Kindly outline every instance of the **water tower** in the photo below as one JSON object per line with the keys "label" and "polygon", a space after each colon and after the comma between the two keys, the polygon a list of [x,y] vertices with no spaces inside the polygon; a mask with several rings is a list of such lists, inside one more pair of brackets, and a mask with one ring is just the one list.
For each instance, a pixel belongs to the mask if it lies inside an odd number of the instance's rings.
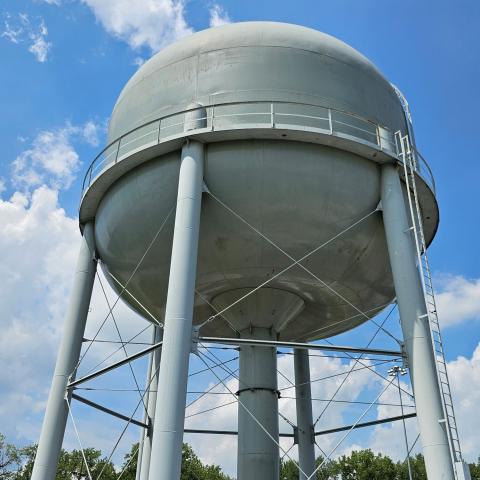
{"label": "water tower", "polygon": [[276,346],[295,346],[300,465],[305,479],[314,475],[314,451],[310,433],[309,371],[307,343],[354,328],[397,299],[404,336],[404,357],[410,370],[428,476],[433,480],[460,478],[461,457],[450,394],[440,387],[448,380],[440,365],[444,360],[435,308],[425,251],[435,234],[439,217],[432,178],[414,147],[412,129],[402,98],[369,60],[343,42],[312,29],[279,23],[255,22],[235,24],[199,32],[161,51],[138,70],[122,91],[110,119],[107,148],[96,158],[87,173],[79,214],[83,240],[68,318],[48,404],[32,479],[53,479],[67,416],[65,395],[78,360],[97,259],[116,290],[146,320],[159,319],[164,323],[162,351],[149,466],[141,474],[154,480],[179,479],[189,357],[200,337],[240,345],[238,452],[238,480],[277,479],[279,463]]}

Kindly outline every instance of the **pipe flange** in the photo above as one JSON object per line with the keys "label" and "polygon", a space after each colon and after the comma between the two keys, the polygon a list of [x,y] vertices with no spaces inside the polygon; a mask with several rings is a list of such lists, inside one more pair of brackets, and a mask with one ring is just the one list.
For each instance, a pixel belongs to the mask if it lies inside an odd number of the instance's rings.
{"label": "pipe flange", "polygon": [[274,389],[266,387],[249,387],[241,389],[240,389],[234,394],[238,397],[242,392],[246,391],[250,391],[255,392],[253,391],[259,390],[268,391],[277,395],[278,398],[281,398],[281,393],[278,389]]}

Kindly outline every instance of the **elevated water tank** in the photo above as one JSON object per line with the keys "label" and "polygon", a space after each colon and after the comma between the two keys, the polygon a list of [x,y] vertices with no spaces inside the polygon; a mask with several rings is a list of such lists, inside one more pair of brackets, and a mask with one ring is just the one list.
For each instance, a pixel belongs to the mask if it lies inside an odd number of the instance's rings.
{"label": "elevated water tank", "polygon": [[[224,26],[195,34],[163,50],[143,65],[126,85],[115,106],[109,125],[109,145],[88,170],[80,211],[80,223],[95,219],[96,246],[103,266],[133,295],[122,295],[138,313],[150,319],[144,310],[161,319],[165,309],[181,145],[189,138],[205,143],[205,186],[213,195],[205,195],[202,204],[194,324],[201,324],[228,305],[265,283],[255,293],[203,327],[202,334],[227,337],[252,327],[268,327],[282,340],[310,340],[330,336],[351,328],[367,320],[359,311],[375,314],[395,298],[381,214],[375,211],[380,201],[380,164],[396,161],[395,131],[407,131],[404,111],[395,90],[370,61],[342,41],[305,27],[265,22],[249,22]],[[430,180],[419,176],[421,204],[427,241],[431,242],[438,223],[438,211]],[[132,273],[165,219],[165,225],[132,278]],[[309,258],[278,275],[284,268],[318,248]],[[120,291],[119,283],[111,280],[113,287]],[[283,253],[257,232],[281,248]]]}

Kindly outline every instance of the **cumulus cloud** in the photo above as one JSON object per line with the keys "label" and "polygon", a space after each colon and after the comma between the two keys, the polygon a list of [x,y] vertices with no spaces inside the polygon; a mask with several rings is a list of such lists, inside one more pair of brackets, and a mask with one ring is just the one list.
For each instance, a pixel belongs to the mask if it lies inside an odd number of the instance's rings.
{"label": "cumulus cloud", "polygon": [[[13,161],[13,185],[23,187],[5,198],[5,180],[0,181],[0,274],[4,280],[0,292],[0,327],[2,331],[0,338],[0,363],[9,367],[0,370],[0,421],[3,433],[13,440],[24,442],[37,441],[67,307],[80,238],[77,218],[68,216],[58,201],[60,189],[67,188],[74,179],[79,166],[79,156],[74,146],[78,141],[94,146],[98,145],[103,126],[91,121],[80,125],[67,124],[60,128],[40,132],[30,146]],[[93,294],[85,337],[92,338],[107,316],[109,309],[97,281]],[[147,325],[120,302],[115,309],[115,316],[125,340],[130,338]],[[79,372],[89,369],[117,349],[117,345],[100,343],[93,346],[83,362]],[[102,442],[107,451],[108,436],[90,429],[85,430],[85,439],[95,446],[95,439],[106,437]],[[104,327],[100,338],[119,341],[110,317]],[[111,305],[117,297],[100,273]],[[69,448],[77,448],[74,436],[71,431],[67,436],[65,445]],[[125,354],[119,351],[108,359],[113,362]],[[149,332],[136,339],[141,342],[150,341]],[[113,445],[115,432],[112,428],[109,446]]]}
{"label": "cumulus cloud", "polygon": [[4,279],[0,295],[1,326],[0,347],[1,364],[10,366],[0,371],[0,389],[2,393],[0,413],[4,433],[22,434],[16,430],[17,421],[29,419],[42,410],[50,382],[45,382],[45,371],[51,372],[52,351],[56,350],[61,322],[56,312],[64,310],[71,274],[67,267],[74,264],[75,250],[78,244],[78,228],[74,219],[69,219],[58,205],[58,193],[46,187],[40,187],[29,197],[17,191],[9,200],[0,199],[0,273]]}
{"label": "cumulus cloud", "polygon": [[50,51],[52,47],[52,43],[48,41],[48,30],[43,17],[37,21],[31,20],[30,16],[24,13],[21,13],[14,17],[8,13],[4,25],[4,29],[0,36],[15,44],[24,44],[28,45],[28,51],[33,54],[38,62],[43,63],[47,61]]}
{"label": "cumulus cloud", "polygon": [[[377,425],[372,431],[370,444],[367,446],[374,451],[389,456],[396,461],[403,461],[406,456],[406,447],[405,443],[403,421],[397,421],[389,424],[381,425]],[[401,415],[401,407],[394,405],[399,405],[400,400],[399,392],[397,386],[397,380],[395,379],[391,387],[388,388],[382,396],[382,401],[384,404],[377,407],[377,419],[381,419]],[[411,448],[418,434],[417,419],[405,419],[405,424],[409,446]],[[402,397],[402,402],[404,406],[404,414],[414,413],[415,409],[410,407],[414,404],[412,397],[401,391]],[[401,377],[400,387],[405,391],[411,393],[412,391],[411,386]],[[420,444],[418,440],[412,452],[419,451]]]}
{"label": "cumulus cloud", "polygon": [[223,7],[215,3],[210,10],[210,27],[216,27],[231,23],[231,19],[230,19],[228,14]]}
{"label": "cumulus cloud", "polygon": [[448,367],[449,379],[451,384],[456,416],[463,454],[471,461],[476,460],[479,454],[478,433],[480,429],[480,417],[478,414],[478,407],[480,404],[480,342],[470,358],[460,356],[455,360],[448,363]]}
{"label": "cumulus cloud", "polygon": [[442,326],[448,327],[456,325],[468,320],[476,320],[480,319],[480,278],[475,278],[469,279],[459,275],[440,275],[437,280],[438,290],[436,297],[440,321]]}
{"label": "cumulus cloud", "polygon": [[[480,343],[469,358],[460,355],[456,360],[449,362],[447,366],[454,404],[455,412],[463,456],[469,461],[476,461],[479,454],[478,445],[478,432],[480,428],[480,418],[478,414],[478,406],[480,402]],[[397,460],[404,460],[406,453],[402,421],[386,425],[380,425],[374,428],[369,444],[365,445],[374,450],[388,455]],[[410,447],[418,435],[417,419],[406,419],[407,434]],[[392,406],[380,406],[377,410],[378,418],[400,415],[400,408]],[[399,398],[398,390],[388,389],[383,398],[386,403],[398,403]],[[402,394],[404,405],[412,404],[412,400],[407,395]],[[402,380],[402,388],[411,392],[410,386]],[[421,451],[421,442],[417,441],[414,451]],[[405,408],[405,414],[414,409]]]}
{"label": "cumulus cloud", "polygon": [[92,121],[88,121],[83,125],[79,126],[68,123],[59,129],[41,131],[33,141],[31,147],[23,151],[13,162],[13,180],[16,185],[26,188],[30,188],[45,184],[58,188],[68,188],[75,178],[80,166],[79,156],[74,147],[73,143],[78,141],[86,143],[92,146],[99,146],[99,135],[102,127]]}
{"label": "cumulus cloud", "polygon": [[96,18],[109,33],[126,42],[134,49],[138,49],[142,47],[148,47],[155,52],[176,40],[192,33],[192,29],[188,26],[184,11],[184,3],[180,0],[137,0],[133,6],[131,0],[80,0],[92,10]]}
{"label": "cumulus cloud", "polygon": [[[0,198],[0,274],[3,280],[0,296],[0,325],[2,332],[0,339],[0,363],[9,367],[0,370],[0,421],[3,433],[11,438],[26,442],[37,441],[67,307],[80,238],[77,219],[68,216],[58,203],[58,190],[45,186],[40,186],[28,194],[16,192],[8,199]],[[108,314],[108,307],[97,282],[92,298],[86,337],[92,338]],[[115,316],[124,339],[130,338],[145,326],[145,322],[141,320],[120,302],[115,310]],[[95,344],[83,361],[80,372],[85,372],[118,348],[119,345]],[[99,435],[103,438],[101,447],[113,446],[115,431],[109,436],[93,429],[87,430],[83,421],[82,432],[90,445],[94,445]],[[99,338],[119,340],[110,318]],[[116,297],[103,278],[109,300],[112,305]],[[66,445],[70,448],[77,448],[73,434],[69,434]],[[131,386],[129,372],[124,372],[124,385]],[[151,335],[147,332],[136,341],[149,341]],[[122,350],[108,360],[115,361],[124,355]],[[140,387],[145,382],[142,375]]]}

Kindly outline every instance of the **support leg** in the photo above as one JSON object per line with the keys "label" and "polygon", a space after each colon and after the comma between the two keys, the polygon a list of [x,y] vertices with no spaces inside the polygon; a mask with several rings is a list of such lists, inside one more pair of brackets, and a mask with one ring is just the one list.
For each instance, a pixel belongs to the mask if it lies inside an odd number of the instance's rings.
{"label": "support leg", "polygon": [[69,379],[79,359],[86,322],[96,270],[94,228],[92,223],[86,223],[84,230],[73,285],[68,312],[66,316],[63,335],[57,359],[55,370],[44,419],[32,474],[32,480],[51,480],[55,478],[57,466],[63,440],[68,414],[68,408],[66,402],[66,389]]}
{"label": "support leg", "polygon": [[[139,452],[138,466],[137,468],[139,471],[138,480],[148,480],[152,448],[153,422],[154,424],[157,397],[158,385],[159,369],[161,357],[161,347],[152,352],[151,363],[152,361],[151,368],[147,383],[147,387],[149,390],[147,404],[147,424],[151,427],[146,431],[144,433],[145,437],[142,446],[142,453]],[[154,343],[162,342],[163,337],[163,329],[159,327],[155,327],[154,338]]]}
{"label": "support leg", "polygon": [[159,391],[157,398],[152,447],[153,451],[150,464],[150,478],[157,480],[178,480],[180,476],[189,358],[192,336],[192,321],[195,287],[200,214],[202,192],[204,151],[201,143],[191,141],[183,147],[179,178],[178,194],[166,309],[164,335],[159,380]]}
{"label": "support leg", "polygon": [[[252,346],[241,346],[240,352],[239,399],[266,429],[278,443],[279,433],[277,381],[277,357],[275,348]],[[238,453],[237,480],[279,480],[279,448],[261,428],[243,407],[238,405]],[[268,328],[253,328],[251,332],[242,332],[242,338],[253,338],[267,340],[274,340]]]}
{"label": "support leg", "polygon": [[432,480],[454,480],[454,474],[442,404],[442,399],[436,371],[436,361],[433,351],[428,316],[420,276],[416,263],[416,252],[409,225],[402,189],[397,169],[393,164],[383,165],[381,184],[383,216],[388,249],[409,366],[411,379],[415,397],[416,409],[428,478]]}
{"label": "support leg", "polygon": [[313,430],[313,422],[310,377],[309,354],[308,350],[304,349],[294,349],[294,356],[295,387],[296,397],[296,403],[298,442],[299,463],[300,467],[305,474],[299,471],[299,480],[304,480],[315,471],[315,444]]}

